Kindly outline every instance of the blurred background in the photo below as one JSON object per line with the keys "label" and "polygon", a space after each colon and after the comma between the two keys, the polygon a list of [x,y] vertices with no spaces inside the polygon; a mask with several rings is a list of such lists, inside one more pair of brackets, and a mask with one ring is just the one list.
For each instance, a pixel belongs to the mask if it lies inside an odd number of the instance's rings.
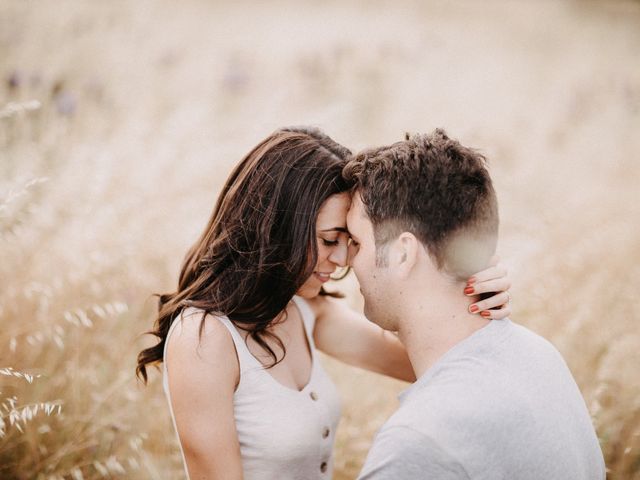
{"label": "blurred background", "polygon": [[[150,386],[144,387],[133,377],[137,352],[152,340],[138,336],[152,325],[155,302],[150,294],[174,289],[183,255],[204,227],[221,186],[233,165],[257,142],[281,125],[313,124],[353,150],[400,140],[405,132],[425,132],[441,126],[465,144],[481,149],[488,156],[501,207],[500,255],[513,278],[513,319],[550,339],[564,355],[586,399],[604,451],[610,479],[640,479],[640,316],[631,295],[640,282],[640,1],[321,1],[231,2],[146,0],[98,2],[1,0],[0,5],[0,479],[174,479],[185,478],[158,372],[152,371]],[[397,406],[397,395],[406,385],[323,359],[344,397],[344,411],[336,447],[336,480],[355,478],[376,430]],[[362,306],[352,277],[334,286],[346,292],[355,308]]]}

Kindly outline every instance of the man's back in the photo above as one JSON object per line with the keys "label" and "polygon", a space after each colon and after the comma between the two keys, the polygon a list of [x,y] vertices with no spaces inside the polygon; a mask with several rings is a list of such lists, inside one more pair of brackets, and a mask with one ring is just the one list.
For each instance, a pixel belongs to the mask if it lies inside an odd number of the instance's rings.
{"label": "man's back", "polygon": [[507,320],[492,322],[450,350],[412,386],[401,395],[401,407],[380,430],[365,464],[360,479],[424,479],[559,480],[601,480],[605,478],[605,469],[601,451],[584,401],[562,357],[548,341],[521,326]]}

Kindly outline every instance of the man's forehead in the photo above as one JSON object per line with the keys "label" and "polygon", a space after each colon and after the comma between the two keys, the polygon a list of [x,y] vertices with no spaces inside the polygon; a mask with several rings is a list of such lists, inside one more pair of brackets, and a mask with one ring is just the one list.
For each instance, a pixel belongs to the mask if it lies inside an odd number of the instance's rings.
{"label": "man's forehead", "polygon": [[358,216],[358,211],[359,209],[358,204],[358,200],[357,200],[355,195],[353,195],[351,203],[349,209],[347,213],[347,226],[349,226],[349,224],[354,222],[356,216]]}
{"label": "man's forehead", "polygon": [[347,216],[347,227],[351,233],[362,234],[364,228],[366,231],[366,224],[369,223],[369,219],[360,196],[356,193],[353,197]]}
{"label": "man's forehead", "polygon": [[357,215],[362,218],[367,219],[368,217],[364,208],[364,205],[361,198],[360,193],[356,191],[352,196],[351,205],[350,203],[349,213],[353,215]]}

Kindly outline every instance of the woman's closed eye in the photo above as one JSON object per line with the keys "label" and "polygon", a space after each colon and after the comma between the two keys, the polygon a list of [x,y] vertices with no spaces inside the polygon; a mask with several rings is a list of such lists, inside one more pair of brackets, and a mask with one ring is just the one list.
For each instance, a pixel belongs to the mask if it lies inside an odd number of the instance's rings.
{"label": "woman's closed eye", "polygon": [[325,246],[335,246],[339,245],[339,240],[329,240],[322,238],[322,241]]}

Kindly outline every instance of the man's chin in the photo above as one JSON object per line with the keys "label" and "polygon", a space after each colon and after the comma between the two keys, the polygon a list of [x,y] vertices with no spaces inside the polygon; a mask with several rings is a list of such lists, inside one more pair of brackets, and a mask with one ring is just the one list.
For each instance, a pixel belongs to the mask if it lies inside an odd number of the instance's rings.
{"label": "man's chin", "polygon": [[375,320],[378,318],[376,314],[375,310],[371,309],[367,307],[367,303],[365,302],[363,311],[366,318],[371,322],[378,325],[378,322]]}
{"label": "man's chin", "polygon": [[397,331],[397,327],[389,322],[390,316],[385,314],[377,309],[372,309],[368,308],[365,302],[364,311],[364,315],[370,322],[375,324],[381,328],[385,330],[393,332]]}

